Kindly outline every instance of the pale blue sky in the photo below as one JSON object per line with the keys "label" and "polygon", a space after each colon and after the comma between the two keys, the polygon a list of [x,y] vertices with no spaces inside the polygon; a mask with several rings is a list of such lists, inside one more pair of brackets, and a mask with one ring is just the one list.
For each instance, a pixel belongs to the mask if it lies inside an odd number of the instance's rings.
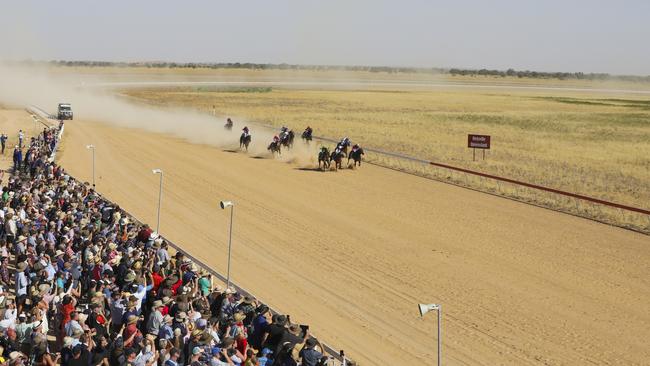
{"label": "pale blue sky", "polygon": [[373,65],[515,69],[550,71],[576,71],[650,75],[650,0],[594,1],[530,1],[524,0],[462,1],[338,1],[261,0],[257,1],[98,1],[80,0],[58,1],[4,1],[0,3],[0,58],[67,59],[126,61],[157,60],[188,62],[236,62]]}

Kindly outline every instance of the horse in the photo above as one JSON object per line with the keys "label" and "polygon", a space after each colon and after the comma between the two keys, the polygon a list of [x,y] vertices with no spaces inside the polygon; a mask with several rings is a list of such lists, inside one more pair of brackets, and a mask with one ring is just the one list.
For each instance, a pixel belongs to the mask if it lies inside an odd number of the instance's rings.
{"label": "horse", "polygon": [[272,154],[276,153],[279,155],[281,155],[281,144],[278,142],[272,141],[267,148]]}
{"label": "horse", "polygon": [[335,151],[331,153],[330,157],[330,161],[334,161],[335,163],[335,170],[342,169],[342,160],[345,155],[342,150],[336,149]]}
{"label": "horse", "polygon": [[321,169],[321,161],[323,165],[323,168],[328,169],[330,168],[330,156],[329,152],[327,148],[324,148],[319,152],[318,157],[319,169]]}
{"label": "horse", "polygon": [[224,125],[224,129],[229,131],[232,130],[233,124],[232,120],[229,118],[228,117],[226,124]]}
{"label": "horse", "polygon": [[312,142],[312,131],[311,129],[307,129],[302,133],[301,138],[307,143],[309,143],[311,140]]}
{"label": "horse", "polygon": [[251,141],[251,135],[249,134],[242,133],[240,137],[240,149],[244,146],[247,152],[248,148],[248,147]]}
{"label": "horse", "polygon": [[294,138],[295,136],[293,130],[289,130],[285,135],[284,133],[280,141],[281,144],[289,149],[292,147]]}
{"label": "horse", "polygon": [[366,155],[361,147],[360,147],[355,150],[351,151],[348,157],[348,165],[351,158],[354,162],[354,166],[357,166],[357,162],[359,167],[360,165],[361,167],[362,155]]}
{"label": "horse", "polygon": [[348,148],[351,144],[349,141],[345,143],[340,142],[337,144],[336,149],[337,150],[341,151],[347,158]]}

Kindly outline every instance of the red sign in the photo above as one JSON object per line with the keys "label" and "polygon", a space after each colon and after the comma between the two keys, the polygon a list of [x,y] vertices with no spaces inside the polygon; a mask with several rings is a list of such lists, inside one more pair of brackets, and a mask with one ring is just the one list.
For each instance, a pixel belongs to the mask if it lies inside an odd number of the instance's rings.
{"label": "red sign", "polygon": [[477,135],[469,134],[468,137],[468,147],[471,148],[486,149],[490,149],[490,136],[488,135]]}

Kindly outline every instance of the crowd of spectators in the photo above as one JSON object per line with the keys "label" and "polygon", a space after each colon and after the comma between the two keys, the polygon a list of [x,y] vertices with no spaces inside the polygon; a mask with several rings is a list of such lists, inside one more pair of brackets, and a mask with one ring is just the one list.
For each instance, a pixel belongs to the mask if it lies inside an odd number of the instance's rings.
{"label": "crowd of spectators", "polygon": [[48,159],[55,145],[57,127],[31,139],[26,155],[4,179],[0,201],[0,365],[58,365],[71,366],[106,365],[175,365],[311,366],[328,364],[321,343],[311,336],[308,327],[291,323],[289,316],[270,313],[269,308],[249,296],[242,296],[231,288],[224,288],[207,272],[185,257],[183,253],[172,250],[167,243],[147,226],[136,222],[117,206],[97,194],[88,184],[75,180],[64,169]]}

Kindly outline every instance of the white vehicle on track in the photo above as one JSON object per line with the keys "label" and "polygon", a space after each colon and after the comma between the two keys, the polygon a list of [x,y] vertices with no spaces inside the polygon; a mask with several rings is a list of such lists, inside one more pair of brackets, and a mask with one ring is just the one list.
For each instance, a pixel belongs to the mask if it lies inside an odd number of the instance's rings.
{"label": "white vehicle on track", "polygon": [[67,103],[60,103],[59,102],[58,107],[57,119],[62,120],[72,120],[73,118],[73,113],[71,108],[71,104]]}

